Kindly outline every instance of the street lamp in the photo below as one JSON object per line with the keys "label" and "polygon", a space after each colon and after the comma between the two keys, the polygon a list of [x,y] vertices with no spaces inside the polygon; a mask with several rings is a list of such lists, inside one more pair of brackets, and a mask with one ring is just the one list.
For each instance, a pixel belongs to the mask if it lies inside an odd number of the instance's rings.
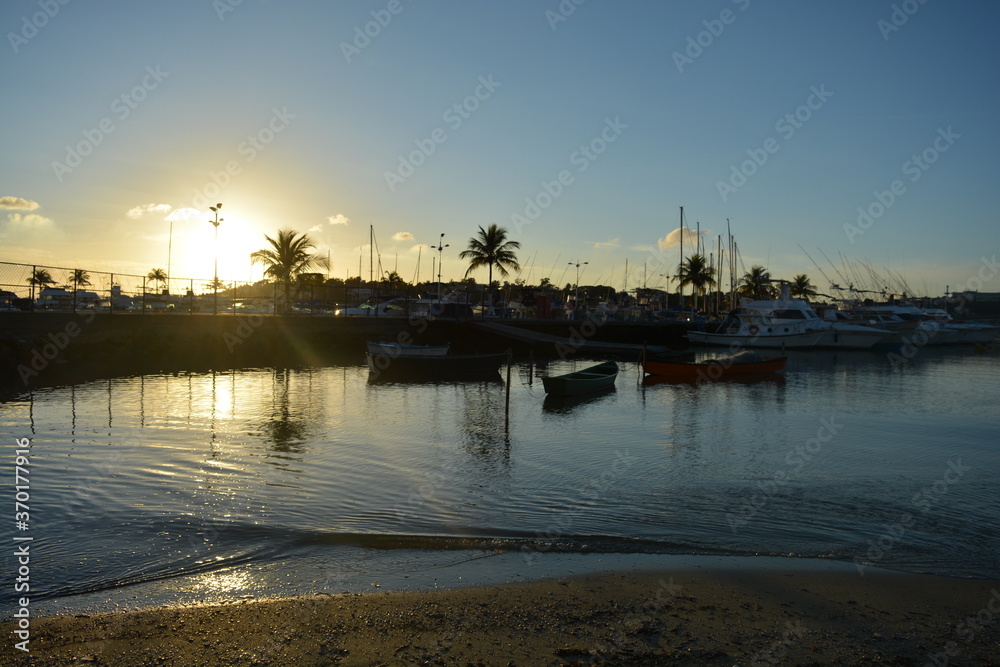
{"label": "street lamp", "polygon": [[438,271],[437,275],[438,281],[438,295],[437,293],[439,304],[441,299],[441,272],[443,257],[443,247],[449,247],[449,244],[443,244],[443,238],[446,234],[440,233],[439,244],[436,246],[431,246],[438,250],[439,256],[437,269]]}
{"label": "street lamp", "polygon": [[574,262],[569,262],[568,265],[576,267],[576,277],[575,290],[574,295],[575,309],[579,307],[578,301],[579,279],[579,267],[582,265],[586,265],[590,262],[580,262],[578,259],[574,265]]}
{"label": "street lamp", "polygon": [[217,314],[218,310],[218,230],[219,224],[225,219],[219,218],[219,211],[222,207],[222,203],[218,203],[214,206],[209,206],[210,210],[214,212],[215,216],[214,220],[207,221],[215,227],[215,255],[214,276],[213,285],[214,297],[213,314]]}

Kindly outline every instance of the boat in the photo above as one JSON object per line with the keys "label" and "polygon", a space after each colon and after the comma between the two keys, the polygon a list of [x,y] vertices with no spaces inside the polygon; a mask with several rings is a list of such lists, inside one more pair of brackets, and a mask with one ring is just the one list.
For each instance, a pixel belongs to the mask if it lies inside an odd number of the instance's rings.
{"label": "boat", "polygon": [[756,300],[743,298],[740,309],[731,315],[732,321],[725,330],[717,332],[689,331],[687,335],[688,341],[713,345],[726,345],[745,348],[815,348],[868,349],[892,336],[891,331],[850,323],[824,320],[803,300],[789,297],[788,284],[784,284],[779,299]]}
{"label": "boat", "polygon": [[370,376],[405,377],[424,379],[457,378],[478,378],[497,375],[500,367],[508,358],[507,352],[502,353],[445,355],[421,355],[392,357],[388,355],[366,353],[366,358],[370,371]]}
{"label": "boat", "polygon": [[385,355],[393,358],[401,356],[439,356],[448,354],[450,347],[450,343],[435,345],[422,345],[404,344],[392,342],[381,342],[367,341],[366,344],[368,353],[372,355]]}
{"label": "boat", "polygon": [[617,363],[613,361],[608,361],[579,371],[559,376],[543,377],[542,380],[544,389],[547,394],[555,396],[573,396],[585,394],[613,387],[619,370]]}
{"label": "boat", "polygon": [[762,356],[753,352],[745,351],[738,354],[695,362],[684,362],[652,358],[643,360],[642,364],[644,372],[650,375],[667,377],[673,380],[688,381],[706,380],[710,381],[763,374],[778,373],[783,371],[787,360],[786,356]]}

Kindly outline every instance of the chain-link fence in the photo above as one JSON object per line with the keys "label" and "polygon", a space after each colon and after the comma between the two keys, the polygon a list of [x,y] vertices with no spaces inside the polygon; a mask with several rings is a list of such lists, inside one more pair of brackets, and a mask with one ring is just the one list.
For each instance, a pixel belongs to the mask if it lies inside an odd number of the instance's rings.
{"label": "chain-link fence", "polygon": [[255,283],[207,279],[169,278],[161,273],[144,276],[31,264],[0,262],[0,310],[35,311],[91,311],[117,313],[163,312],[236,314],[247,313],[261,313],[334,314],[336,310],[356,303],[357,289],[352,290],[344,285],[294,283],[287,285],[266,281]]}
{"label": "chain-link fence", "polygon": [[313,273],[308,279],[287,284],[261,280],[256,283],[207,279],[170,278],[154,273],[144,276],[31,264],[0,262],[0,311],[89,311],[118,313],[290,314],[364,316],[404,316],[434,314],[459,317],[471,315],[474,307],[482,298],[482,293],[466,291],[447,295],[444,302],[421,295],[416,287],[388,285],[384,283],[347,285],[341,281],[324,281]]}

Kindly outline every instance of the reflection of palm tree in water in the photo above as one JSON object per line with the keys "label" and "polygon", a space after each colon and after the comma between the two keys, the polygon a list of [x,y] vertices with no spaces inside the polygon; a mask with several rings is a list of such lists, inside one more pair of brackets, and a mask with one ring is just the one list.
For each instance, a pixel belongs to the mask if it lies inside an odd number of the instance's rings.
{"label": "reflection of palm tree in water", "polygon": [[506,469],[510,463],[510,440],[505,424],[503,386],[502,382],[483,382],[476,384],[471,383],[463,385],[465,398],[464,409],[464,416],[461,422],[464,449],[472,456],[474,461],[492,469],[499,465]]}
{"label": "reflection of palm tree in water", "polygon": [[[307,421],[293,411],[290,406],[290,388],[291,370],[275,370],[274,404],[271,414],[261,426],[265,441],[273,451],[288,453],[301,453],[311,431]],[[280,388],[276,382],[281,382]]]}

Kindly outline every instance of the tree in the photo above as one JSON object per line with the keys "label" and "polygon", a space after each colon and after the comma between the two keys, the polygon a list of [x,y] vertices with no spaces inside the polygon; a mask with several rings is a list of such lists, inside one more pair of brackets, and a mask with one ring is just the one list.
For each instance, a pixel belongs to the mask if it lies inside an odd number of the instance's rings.
{"label": "tree", "polygon": [[384,280],[390,290],[404,288],[407,284],[396,271],[392,271],[385,274]]}
{"label": "tree", "polygon": [[515,250],[520,248],[520,242],[507,240],[507,230],[492,223],[488,228],[479,227],[479,232],[477,236],[470,239],[468,248],[459,254],[460,259],[468,259],[470,263],[465,276],[482,267],[487,267],[489,271],[488,286],[493,284],[493,268],[496,267],[501,277],[506,278],[509,274],[509,270],[519,270],[520,266],[517,261]]}
{"label": "tree", "polygon": [[706,257],[700,254],[695,254],[688,257],[686,261],[679,266],[679,272],[675,277],[679,282],[680,289],[690,284],[695,289],[696,309],[698,305],[696,298],[704,293],[705,288],[715,284],[715,268],[709,265]]}
{"label": "tree", "polygon": [[253,264],[261,263],[265,266],[264,274],[284,285],[286,308],[288,303],[290,285],[299,274],[306,273],[313,267],[329,269],[329,263],[326,257],[314,253],[315,245],[306,234],[299,234],[293,230],[283,229],[278,231],[277,238],[265,237],[271,247],[255,251],[250,256]]}
{"label": "tree", "polygon": [[50,284],[54,284],[56,282],[47,269],[40,268],[36,268],[27,280],[29,285],[35,285],[43,287]]}
{"label": "tree", "polygon": [[766,298],[771,295],[771,290],[770,286],[771,280],[769,272],[765,267],[758,265],[754,265],[740,280],[737,290],[739,295],[749,297],[756,299]]}
{"label": "tree", "polygon": [[85,270],[81,269],[74,269],[72,273],[71,279],[75,286],[79,287],[91,285],[89,273]]}
{"label": "tree", "polygon": [[790,292],[791,296],[806,299],[811,296],[815,296],[816,292],[814,287],[806,274],[799,274],[794,277],[790,285]]}
{"label": "tree", "polygon": [[219,278],[213,278],[213,280],[205,284],[206,289],[213,292],[223,291],[227,289],[227,284]]}
{"label": "tree", "polygon": [[148,281],[152,281],[162,288],[162,286],[167,280],[167,276],[165,272],[162,268],[155,268],[149,272],[146,277]]}

